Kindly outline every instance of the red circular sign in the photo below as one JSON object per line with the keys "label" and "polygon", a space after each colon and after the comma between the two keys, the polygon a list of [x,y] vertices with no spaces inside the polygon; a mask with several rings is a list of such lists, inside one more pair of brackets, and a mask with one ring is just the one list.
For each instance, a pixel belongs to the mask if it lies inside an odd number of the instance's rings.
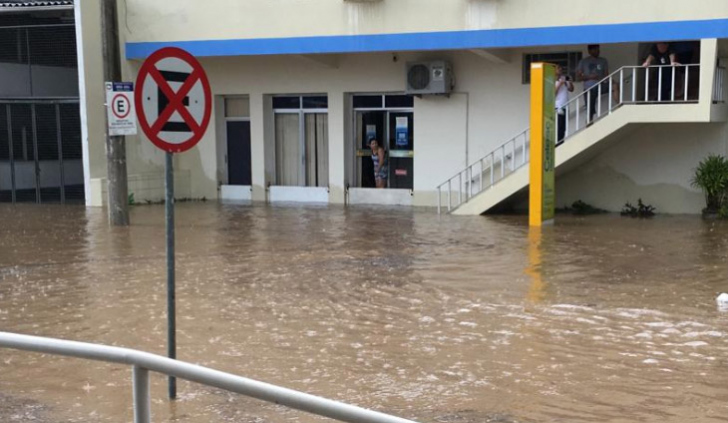
{"label": "red circular sign", "polygon": [[[124,119],[129,115],[131,110],[129,106],[130,106],[128,99],[125,94],[118,94],[112,98],[112,113],[119,119]],[[117,102],[118,99],[122,99],[126,104],[126,110],[123,112],[118,111],[117,108],[118,103]]]}
{"label": "red circular sign", "polygon": [[[184,152],[197,144],[204,134],[210,122],[212,105],[212,96],[208,79],[200,63],[189,53],[181,49],[173,47],[167,47],[156,51],[145,60],[137,77],[135,91],[135,103],[140,127],[149,140],[159,148],[170,153]],[[179,83],[177,90],[173,89],[171,83]],[[182,121],[171,121],[174,116],[180,117]]]}

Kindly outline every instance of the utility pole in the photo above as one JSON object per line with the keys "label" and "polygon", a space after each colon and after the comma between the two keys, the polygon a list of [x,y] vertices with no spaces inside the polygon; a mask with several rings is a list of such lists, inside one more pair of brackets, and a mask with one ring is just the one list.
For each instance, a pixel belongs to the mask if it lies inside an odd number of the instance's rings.
{"label": "utility pole", "polygon": [[[109,222],[111,226],[129,226],[128,191],[125,136],[109,136],[107,121],[106,138],[108,206]],[[117,12],[117,0],[101,0],[102,49],[104,68],[104,82],[121,82],[121,72]]]}

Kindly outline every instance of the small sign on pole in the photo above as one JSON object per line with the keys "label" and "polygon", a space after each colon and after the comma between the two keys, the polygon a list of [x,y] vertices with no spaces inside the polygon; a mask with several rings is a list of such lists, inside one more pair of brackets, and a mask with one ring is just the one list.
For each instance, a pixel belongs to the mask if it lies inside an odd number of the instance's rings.
{"label": "small sign on pole", "polygon": [[[146,137],[156,146],[166,152],[165,163],[165,202],[166,224],[168,328],[168,357],[176,359],[176,324],[174,198],[173,154],[183,152],[193,147],[201,140],[210,122],[212,105],[212,97],[209,81],[200,63],[189,53],[178,48],[168,47],[156,51],[144,62],[137,77],[137,90],[134,96],[134,102],[139,112],[139,123]],[[173,400],[176,396],[176,379],[170,375],[169,380],[169,397]]]}
{"label": "small sign on pole", "polygon": [[131,82],[106,82],[106,96],[109,136],[137,135],[137,126],[136,111],[134,105],[134,84]]}

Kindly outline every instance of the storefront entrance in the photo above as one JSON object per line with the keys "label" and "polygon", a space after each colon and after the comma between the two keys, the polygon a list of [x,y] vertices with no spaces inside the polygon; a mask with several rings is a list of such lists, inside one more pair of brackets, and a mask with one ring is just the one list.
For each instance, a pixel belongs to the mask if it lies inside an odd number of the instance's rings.
{"label": "storefront entrance", "polygon": [[414,126],[413,117],[413,97],[405,95],[354,95],[353,101],[355,120],[355,164],[356,186],[364,188],[375,188],[374,170],[369,143],[372,139],[376,139],[385,148],[388,164],[388,176],[386,184],[386,188],[413,189]]}

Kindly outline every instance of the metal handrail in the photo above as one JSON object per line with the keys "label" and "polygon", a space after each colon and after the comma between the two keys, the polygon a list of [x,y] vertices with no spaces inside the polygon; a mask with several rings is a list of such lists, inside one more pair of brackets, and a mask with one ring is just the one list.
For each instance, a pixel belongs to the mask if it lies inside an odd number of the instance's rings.
{"label": "metal handrail", "polygon": [[[588,126],[595,120],[611,113],[623,104],[688,102],[697,99],[697,93],[690,92],[689,77],[700,65],[696,64],[681,65],[634,66],[623,66],[599,81],[590,88],[570,99],[562,108],[566,116],[563,141]],[[443,189],[447,188],[447,210],[451,211],[469,201],[476,195],[490,188],[506,176],[506,165],[510,162],[509,174],[528,163],[529,129],[527,128],[486,155],[437,186],[438,206],[438,215],[442,212],[442,203]],[[657,91],[653,100],[651,96],[650,73],[657,72]],[[604,86],[608,87],[606,111],[602,110],[602,91]],[[638,79],[644,72],[644,97],[640,98],[643,90],[637,91]],[[669,84],[667,98],[663,98],[663,84]],[[663,68],[671,68],[669,81],[662,76],[669,73]],[[490,174],[489,183],[484,180],[487,168]],[[592,95],[597,96],[593,102],[595,109],[592,114]],[[518,152],[522,152],[521,160],[515,160]],[[554,129],[558,133],[558,118]],[[524,137],[522,143],[517,143],[520,137]],[[678,73],[684,72],[684,81],[682,75],[678,77]],[[494,172],[499,163],[500,171]],[[458,198],[453,198],[454,189]]]}
{"label": "metal handrail", "polygon": [[149,423],[151,418],[150,407],[149,370],[167,375],[245,395],[254,398],[341,421],[355,423],[416,423],[409,420],[281,387],[149,353],[125,348],[4,332],[0,332],[0,347],[129,365],[133,366],[134,423]]}
{"label": "metal handrail", "polygon": [[[527,154],[530,139],[529,137],[530,127],[522,131],[486,155],[471,164],[438,186],[438,214],[441,213],[442,188],[448,185],[448,197],[447,208],[449,212],[453,209],[452,198],[452,183],[456,178],[458,185],[458,197],[456,207],[468,201],[481,192],[490,188],[497,182],[506,176],[506,165],[510,162],[509,174],[521,167],[527,163]],[[500,176],[495,171],[495,166],[500,163]],[[520,150],[520,160],[515,160]],[[489,182],[486,182],[486,172],[489,176]],[[463,198],[463,187],[465,192],[465,198]],[[475,170],[480,171],[474,175]]]}

